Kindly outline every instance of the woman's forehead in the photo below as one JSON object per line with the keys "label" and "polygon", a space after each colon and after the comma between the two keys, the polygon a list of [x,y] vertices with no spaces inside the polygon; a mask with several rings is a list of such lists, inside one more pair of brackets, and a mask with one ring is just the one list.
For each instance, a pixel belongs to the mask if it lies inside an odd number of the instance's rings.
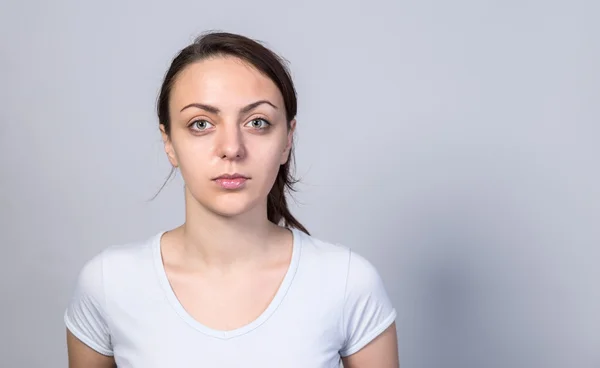
{"label": "woman's forehead", "polygon": [[239,59],[231,57],[219,57],[208,59],[188,65],[176,78],[171,94],[171,102],[173,107],[184,106],[189,103],[199,102],[226,108],[227,106],[238,107],[259,100],[269,100],[278,105],[282,105],[282,97],[279,90],[272,80],[263,74],[251,65]]}

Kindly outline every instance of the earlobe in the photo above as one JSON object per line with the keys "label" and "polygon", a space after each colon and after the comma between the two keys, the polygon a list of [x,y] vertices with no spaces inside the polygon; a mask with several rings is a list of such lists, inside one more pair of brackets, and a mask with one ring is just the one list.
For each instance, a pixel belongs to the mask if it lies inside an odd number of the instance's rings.
{"label": "earlobe", "polygon": [[280,162],[280,165],[282,165],[286,164],[289,158],[290,153],[289,149],[286,148],[283,152],[282,155]]}
{"label": "earlobe", "polygon": [[173,167],[178,168],[178,163],[173,151],[171,150],[166,152],[168,153],[167,154],[169,161]]}

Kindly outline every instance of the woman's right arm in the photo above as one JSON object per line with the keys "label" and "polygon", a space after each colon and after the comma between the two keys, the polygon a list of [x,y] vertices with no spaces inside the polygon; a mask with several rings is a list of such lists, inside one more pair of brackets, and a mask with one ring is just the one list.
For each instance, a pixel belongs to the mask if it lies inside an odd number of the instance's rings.
{"label": "woman's right arm", "polygon": [[66,334],[69,368],[111,368],[116,367],[114,356],[110,327],[108,323],[108,312],[106,306],[107,295],[105,294],[104,275],[104,254],[102,252],[88,261],[82,268],[77,279],[73,294],[64,314],[64,321],[67,328]]}
{"label": "woman's right arm", "polygon": [[116,364],[113,357],[100,354],[86,345],[78,339],[67,329],[68,366],[70,368],[115,368]]}

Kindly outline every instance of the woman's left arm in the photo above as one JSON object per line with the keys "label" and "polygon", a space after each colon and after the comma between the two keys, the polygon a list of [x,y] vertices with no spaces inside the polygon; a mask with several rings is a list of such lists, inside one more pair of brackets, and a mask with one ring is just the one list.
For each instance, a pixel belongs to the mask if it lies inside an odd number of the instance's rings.
{"label": "woman's left arm", "polygon": [[344,368],[399,368],[399,359],[396,326],[393,322],[385,331],[359,351],[342,359]]}

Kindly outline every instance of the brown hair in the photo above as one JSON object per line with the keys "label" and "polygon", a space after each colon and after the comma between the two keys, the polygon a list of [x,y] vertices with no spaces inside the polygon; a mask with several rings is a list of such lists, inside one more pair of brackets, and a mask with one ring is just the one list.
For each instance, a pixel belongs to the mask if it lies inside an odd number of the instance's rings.
{"label": "brown hair", "polygon": [[[283,97],[286,114],[288,129],[297,112],[297,101],[296,92],[289,72],[282,58],[258,42],[241,35],[223,32],[209,32],[200,36],[192,43],[180,51],[173,60],[164,78],[157,103],[157,111],[159,123],[164,125],[166,134],[170,134],[169,98],[176,77],[184,68],[191,64],[210,57],[219,56],[231,56],[236,57],[250,64],[273,81],[280,91]],[[291,173],[291,165],[294,160],[294,149],[293,144],[289,158],[286,163],[280,166],[275,182],[268,196],[267,203],[267,216],[270,221],[276,224],[282,223],[286,226],[296,228],[308,234],[307,229],[291,214],[287,203],[286,192],[295,190],[293,186],[297,181]]]}

